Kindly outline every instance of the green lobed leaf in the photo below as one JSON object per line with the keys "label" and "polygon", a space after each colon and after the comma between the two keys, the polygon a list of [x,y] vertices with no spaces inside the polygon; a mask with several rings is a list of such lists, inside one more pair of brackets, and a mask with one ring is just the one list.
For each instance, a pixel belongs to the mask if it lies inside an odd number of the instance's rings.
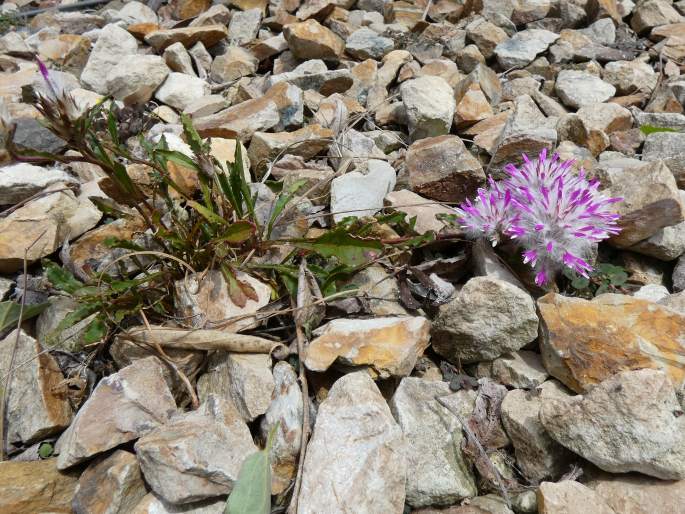
{"label": "green lobed leaf", "polygon": [[[12,301],[0,302],[0,332],[11,327],[15,327],[19,321],[21,309],[21,305]],[[25,305],[23,311],[22,322],[39,314],[49,306],[49,303],[40,303],[42,304]]]}
{"label": "green lobed leaf", "polygon": [[312,251],[324,257],[335,257],[343,264],[351,266],[358,266],[367,263],[382,254],[383,246],[380,240],[376,239],[364,239],[352,236],[342,228],[337,228],[313,240],[296,240],[293,244],[299,248]]}
{"label": "green lobed leaf", "polygon": [[52,456],[54,452],[54,448],[52,444],[47,442],[43,442],[45,443],[41,443],[38,450],[38,454],[41,459],[46,459]]}
{"label": "green lobed leaf", "polygon": [[75,278],[70,272],[54,263],[50,261],[44,261],[43,266],[47,279],[56,289],[72,294],[83,287],[83,283]]}

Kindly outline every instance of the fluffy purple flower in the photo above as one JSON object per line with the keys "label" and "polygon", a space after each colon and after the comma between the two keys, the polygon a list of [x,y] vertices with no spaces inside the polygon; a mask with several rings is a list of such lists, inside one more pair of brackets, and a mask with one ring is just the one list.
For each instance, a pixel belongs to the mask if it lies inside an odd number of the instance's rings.
{"label": "fluffy purple flower", "polygon": [[546,284],[560,267],[565,266],[586,277],[592,268],[586,260],[591,253],[592,245],[621,231],[617,225],[618,215],[612,211],[611,206],[622,199],[608,197],[599,191],[599,181],[588,180],[583,169],[576,174],[571,172],[572,161],[561,162],[557,153],[548,159],[546,148],[533,162],[524,153],[522,166],[518,168],[511,163],[504,167],[509,177],[498,183],[489,178],[490,190],[479,190],[478,198],[472,203],[468,200],[457,209],[459,222],[470,236],[484,236],[494,242],[499,235],[505,235],[517,241],[523,249],[523,260],[536,270],[535,282],[539,285]]}

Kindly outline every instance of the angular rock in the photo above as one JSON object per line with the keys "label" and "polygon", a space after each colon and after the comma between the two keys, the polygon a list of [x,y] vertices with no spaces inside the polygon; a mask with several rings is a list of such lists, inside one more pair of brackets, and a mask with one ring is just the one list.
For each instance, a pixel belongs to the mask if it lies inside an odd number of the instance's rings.
{"label": "angular rock", "polygon": [[139,55],[129,57],[112,68],[107,75],[106,89],[115,99],[123,101],[126,105],[146,103],[151,99],[155,91],[165,80],[170,71],[162,58],[154,55]]}
{"label": "angular rock", "polygon": [[555,91],[564,104],[569,107],[576,108],[582,107],[586,105],[604,102],[613,97],[616,92],[616,88],[598,77],[589,73],[583,71],[567,70],[561,70],[558,75],[555,86]]}
{"label": "angular rock", "polygon": [[236,480],[242,464],[246,457],[257,451],[248,428],[230,401],[211,396],[197,410],[178,415],[168,422],[142,437],[134,446],[146,481],[155,493],[169,503],[184,504],[230,493]]}
{"label": "angular rock", "polygon": [[614,294],[603,294],[591,301],[551,293],[538,300],[541,325],[540,347],[545,367],[549,373],[576,392],[585,392],[619,371],[644,368],[656,368],[665,370],[677,386],[685,379],[683,350],[685,346],[685,317],[651,302],[624,295]]}
{"label": "angular rock", "polygon": [[497,45],[507,40],[508,36],[506,32],[492,23],[482,18],[477,18],[466,26],[466,35],[469,40],[476,44],[483,56],[487,59],[492,56]]}
{"label": "angular rock", "polygon": [[78,412],[69,428],[63,433],[58,442],[59,452],[57,463],[58,469],[65,469],[124,443],[134,440],[158,426],[167,422],[176,410],[176,405],[165,381],[161,361],[151,357],[137,361],[118,372],[104,378],[100,381],[91,395]]}
{"label": "angular rock", "polygon": [[456,106],[452,88],[443,78],[432,76],[424,76],[401,83],[400,93],[407,115],[410,135],[413,141],[423,138],[437,136],[449,133],[451,127]]}
{"label": "angular rock", "polygon": [[387,405],[373,381],[366,372],[349,373],[337,380],[319,408],[313,433],[305,459],[298,509],[298,514],[342,514],[349,511],[349,506],[354,505],[355,513],[366,514],[380,512],[391,514],[402,514],[404,506],[407,466],[405,458],[406,447],[401,430],[393,418]]}
{"label": "angular rock", "polygon": [[244,354],[221,352],[213,355],[210,359],[207,367],[207,371],[198,381],[198,394],[201,399],[206,399],[213,394],[222,398],[230,398],[240,414],[248,422],[265,413],[269,407],[274,389],[274,380],[271,370],[271,359],[269,355],[263,354]]}
{"label": "angular rock", "polygon": [[[229,332],[236,332],[256,326],[256,317],[243,317],[255,313],[269,302],[271,294],[271,288],[258,280],[242,272],[236,272],[236,278],[251,287],[257,295],[257,299],[246,297],[245,304],[241,306],[234,303],[229,294],[228,285],[222,273],[217,270],[212,270],[202,276],[191,275],[182,280],[177,281],[175,285],[176,293],[176,307],[178,315],[186,319],[189,324],[197,328],[217,328]],[[232,321],[231,318],[241,318]]]}
{"label": "angular rock", "polygon": [[251,53],[244,49],[239,47],[229,47],[226,52],[216,57],[212,63],[210,74],[210,78],[218,83],[234,81],[244,76],[252,75],[257,71],[258,61]]}
{"label": "angular rock", "polygon": [[635,298],[646,300],[653,302],[657,302],[670,295],[668,289],[664,286],[659,285],[655,284],[648,284],[643,286],[633,294],[634,299]]}
{"label": "angular rock", "polygon": [[602,162],[595,172],[609,196],[623,198],[621,202],[614,204],[616,212],[622,216],[618,221],[622,231],[611,239],[611,243],[620,248],[626,248],[653,235],[664,227],[675,225],[683,221],[683,208],[675,180],[671,172],[663,162],[645,163],[631,159],[619,159]]}
{"label": "angular rock", "polygon": [[347,217],[356,217],[371,216],[380,210],[383,206],[383,201],[387,194],[394,189],[396,181],[395,170],[385,161],[370,159],[368,163],[368,171],[365,175],[357,171],[350,172],[335,178],[331,183],[331,210],[334,220],[338,222]]}
{"label": "angular rock", "polygon": [[135,38],[125,30],[114,24],[110,24],[102,29],[94,46],[81,76],[81,80],[85,86],[100,94],[107,94],[107,78],[111,69],[122,61],[136,54],[137,42]]}
{"label": "angular rock", "polygon": [[209,26],[188,27],[160,30],[149,33],[145,36],[145,42],[151,46],[157,51],[161,51],[173,44],[179,42],[188,48],[200,41],[205,46],[209,48],[228,36],[227,28],[222,25],[207,25]]}
{"label": "angular rock", "polygon": [[538,322],[534,303],[528,294],[512,284],[490,277],[475,277],[468,281],[453,300],[447,304],[440,306],[439,313],[432,326],[432,344],[435,351],[452,362],[462,362],[466,363],[494,359],[506,353],[518,350],[537,338]]}
{"label": "angular rock", "polygon": [[492,377],[498,382],[510,387],[517,388],[533,389],[546,380],[549,375],[543,366],[540,355],[534,352],[523,350],[504,355],[494,360],[492,364]]}
{"label": "angular rock", "polygon": [[254,8],[243,11],[234,12],[232,16],[228,29],[229,35],[229,42],[233,45],[245,45],[254,40],[257,36],[262,19],[263,8]]}
{"label": "angular rock", "polygon": [[[7,386],[5,419],[6,423],[4,432],[8,446],[32,443],[58,433],[69,425],[73,415],[67,396],[67,388],[64,382],[64,377],[56,361],[51,354],[43,352],[39,343],[22,330],[18,333],[14,329],[0,343],[0,374],[4,377],[8,376],[16,341],[16,351],[13,356],[15,369]],[[27,363],[19,367],[18,363]]]}
{"label": "angular rock", "polygon": [[446,225],[436,217],[440,215],[454,214],[454,211],[448,207],[437,204],[408,190],[403,189],[389,193],[385,198],[385,202],[396,210],[405,213],[408,219],[416,219],[414,226],[414,231],[418,234],[424,234],[429,231],[440,232]]}
{"label": "angular rock", "polygon": [[313,123],[299,130],[277,133],[256,132],[252,137],[248,152],[249,159],[257,172],[264,170],[272,162],[286,151],[290,154],[300,156],[307,160],[311,159],[329,147],[335,135],[332,130]]}
{"label": "angular rock", "polygon": [[345,44],[341,38],[329,29],[323,26],[313,19],[299,23],[287,25],[283,28],[283,33],[291,51],[295,57],[302,60],[315,59],[336,60],[341,56],[345,48]]}
{"label": "angular rock", "polygon": [[[685,221],[674,225],[665,227],[653,235],[631,247],[630,250],[639,253],[653,257],[665,261],[671,261],[677,258],[685,252]],[[685,192],[680,191],[681,200],[685,201]]]}
{"label": "angular rock", "polygon": [[203,79],[182,73],[170,72],[162,84],[155,93],[155,98],[161,102],[181,111],[185,110],[192,102],[201,98],[209,93],[209,84]]}
{"label": "angular rock", "polygon": [[454,123],[459,131],[477,122],[493,116],[493,111],[486,97],[477,84],[473,84],[465,91],[458,91],[456,98],[456,107],[454,119]]}
{"label": "angular rock", "polygon": [[633,13],[630,24],[632,29],[639,34],[644,33],[655,27],[669,24],[682,22],[683,18],[673,7],[670,2],[663,0],[649,0],[644,2],[640,2]]}
{"label": "angular rock", "polygon": [[358,60],[373,59],[380,60],[389,52],[394,49],[394,40],[380,35],[375,31],[364,27],[353,32],[347,39],[345,43],[345,52]]}
{"label": "angular rock", "polygon": [[173,71],[193,76],[196,75],[193,65],[191,56],[180,41],[169,46],[164,50],[163,55],[164,60],[168,67]]}
{"label": "angular rock", "polygon": [[297,459],[301,445],[303,410],[303,398],[296,374],[291,365],[282,361],[276,364],[273,369],[273,374],[275,385],[271,401],[260,426],[262,437],[266,439],[272,429],[278,425],[271,449],[270,455],[272,466],[272,494],[278,494],[284,491],[295,476],[297,469]]}
{"label": "angular rock", "polygon": [[379,317],[388,316],[407,316],[407,311],[399,304],[400,298],[399,286],[396,279],[384,270],[382,266],[372,265],[354,274],[350,280],[345,282],[345,285],[359,290],[359,297],[357,301],[360,311],[368,311],[375,316]]}
{"label": "angular rock", "polygon": [[647,136],[645,140],[642,155],[642,160],[653,162],[662,160],[673,174],[679,187],[685,188],[685,134],[676,132],[655,132]]}
{"label": "angular rock", "polygon": [[74,497],[72,504],[75,514],[113,514],[131,512],[146,494],[146,490],[135,454],[121,450],[117,450],[110,455],[90,465],[81,476]]}
{"label": "angular rock", "polygon": [[596,492],[616,513],[634,513],[649,512],[655,514],[670,514],[678,511],[685,500],[685,480],[667,482],[636,473],[616,475],[610,475],[606,473],[592,473],[588,478],[585,485]]}
{"label": "angular rock", "polygon": [[60,247],[65,240],[75,238],[94,227],[102,217],[102,213],[88,200],[77,198],[71,190],[55,191],[64,187],[60,182],[48,187],[53,192],[29,202],[0,220],[0,272],[6,273],[16,271],[22,267],[25,254],[24,250],[28,248],[27,261],[31,263],[52,253]]}
{"label": "angular rock", "polygon": [[676,396],[674,388],[666,374],[659,370],[642,369],[620,372],[599,384],[587,394],[564,399],[548,398],[543,400],[540,418],[548,433],[557,441],[605,471],[620,473],[634,471],[666,480],[685,478],[685,417]]}
{"label": "angular rock", "polygon": [[462,428],[456,416],[435,399],[439,396],[449,403],[459,402],[458,398],[469,393],[465,391],[452,394],[448,383],[440,381],[430,381],[414,377],[405,377],[400,383],[390,403],[391,411],[403,431],[407,446],[407,471],[406,502],[414,508],[432,505],[451,505],[465,498],[469,498],[477,495],[477,490],[473,474],[462,453],[461,446],[463,439]]}
{"label": "angular rock", "polygon": [[406,155],[406,163],[409,180],[412,191],[432,199],[450,202],[461,202],[474,196],[478,188],[483,186],[485,182],[485,175],[479,161],[468,151],[460,138],[453,135],[445,135],[420,140],[412,144],[409,148]]}
{"label": "angular rock", "polygon": [[538,387],[536,391],[528,391],[517,389],[508,392],[501,406],[502,421],[507,434],[511,441],[515,451],[517,464],[524,476],[535,483],[545,479],[556,479],[569,470],[572,459],[572,454],[549,436],[539,419],[539,414],[543,398],[565,398],[570,396],[566,389],[554,380],[545,382]]}
{"label": "angular rock", "polygon": [[658,80],[658,76],[650,65],[644,62],[637,60],[631,61],[613,61],[606,64],[603,75],[603,80],[615,86],[618,94],[625,95],[629,95],[638,92],[642,92],[651,93],[656,87]]}
{"label": "angular rock", "polygon": [[43,190],[47,187],[57,183],[67,183],[74,182],[74,178],[63,171],[56,168],[45,168],[25,163],[18,163],[0,168],[0,205],[13,205],[27,199]]}
{"label": "angular rock", "polygon": [[529,29],[515,33],[511,38],[498,44],[494,50],[498,62],[502,68],[507,69],[514,67],[521,67],[526,66],[535,60],[536,56],[544,51],[559,38],[559,35],[546,30],[536,29]]}
{"label": "angular rock", "polygon": [[73,473],[62,473],[55,468],[55,458],[30,462],[18,462],[6,461],[0,463],[0,482],[2,486],[0,493],[0,511],[15,514],[60,513],[72,512],[71,503],[79,476]]}
{"label": "angular rock", "polygon": [[131,514],[222,514],[225,512],[226,500],[224,497],[220,497],[192,503],[179,505],[175,505],[165,501],[153,493],[148,493],[131,512]]}
{"label": "angular rock", "polygon": [[554,514],[558,513],[571,514],[582,514],[588,511],[599,514],[617,514],[598,494],[579,482],[568,480],[556,483],[548,482],[543,482],[537,492],[539,513],[544,514]]}
{"label": "angular rock", "polygon": [[336,360],[345,366],[370,366],[374,373],[384,378],[391,376],[407,376],[412,370],[418,358],[429,345],[429,321],[422,317],[403,317],[389,318],[359,319],[336,319],[317,329],[313,334],[317,337],[308,345],[304,362],[308,369],[315,371],[326,371]]}

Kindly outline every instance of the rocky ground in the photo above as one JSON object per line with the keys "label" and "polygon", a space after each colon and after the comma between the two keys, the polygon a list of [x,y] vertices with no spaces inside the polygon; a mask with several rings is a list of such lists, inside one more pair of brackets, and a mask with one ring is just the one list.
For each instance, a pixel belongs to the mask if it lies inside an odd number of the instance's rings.
{"label": "rocky ground", "polygon": [[[292,514],[375,513],[674,514],[685,511],[685,125],[685,0],[227,0],[115,1],[71,12],[48,10],[27,19],[20,12],[54,4],[20,1],[1,5],[0,96],[6,148],[0,157],[0,372],[3,412],[0,513],[222,513],[245,459],[264,447],[271,430],[271,509]],[[80,286],[99,287],[106,272],[129,277],[135,268],[131,250],[155,250],[151,231],[104,167],[79,160],[74,140],[46,129],[35,95],[50,96],[51,83],[75,100],[73,118],[113,97],[121,145],[133,149],[164,139],[170,150],[167,170],[187,192],[156,208],[162,217],[185,211],[204,186],[194,168],[177,155],[198,156],[180,118],[186,114],[218,163],[235,163],[238,149],[262,225],[275,218],[279,237],[299,238],[299,250],[242,253],[232,276],[218,271],[219,253],[205,269],[186,271],[170,288],[171,307],[142,306],[101,322],[106,305],[84,311]],[[534,157],[545,147],[585,168],[618,203],[622,232],[597,248],[597,271],[588,282],[564,274],[542,290],[513,249],[468,241],[444,218],[509,162],[520,163],[522,152]],[[305,242],[349,224],[348,217],[375,217],[374,226],[351,240],[384,244],[328,291],[311,263],[345,262],[339,242],[325,250]],[[156,187],[149,166],[131,157],[119,160],[137,188],[150,192]],[[294,265],[294,291],[268,273]],[[279,211],[280,191],[293,190],[296,208]],[[416,219],[401,229],[384,216],[395,211]],[[41,76],[36,57],[48,64],[50,84]],[[111,237],[132,243],[112,249]],[[17,163],[21,152],[39,158]],[[414,237],[415,247],[393,247]],[[256,271],[247,262],[273,266]]]}

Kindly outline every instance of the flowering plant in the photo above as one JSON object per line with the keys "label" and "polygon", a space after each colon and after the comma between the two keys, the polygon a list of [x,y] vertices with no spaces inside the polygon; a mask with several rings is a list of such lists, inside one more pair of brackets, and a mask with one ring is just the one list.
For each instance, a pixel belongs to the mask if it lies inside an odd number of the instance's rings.
{"label": "flowering plant", "polygon": [[457,219],[470,237],[487,237],[495,246],[502,235],[518,242],[523,249],[523,261],[530,264],[536,272],[535,283],[540,286],[546,284],[556,271],[566,266],[586,278],[593,267],[586,261],[591,252],[593,244],[619,233],[620,229],[617,225],[619,215],[611,211],[611,205],[623,199],[609,197],[599,191],[599,181],[587,179],[582,167],[577,174],[571,173],[572,160],[561,162],[558,153],[548,157],[547,150],[543,149],[537,159],[531,160],[523,153],[523,165],[519,168],[510,163],[504,167],[508,177],[497,183],[490,176],[488,189],[479,189],[475,201],[467,200],[457,208]]}

